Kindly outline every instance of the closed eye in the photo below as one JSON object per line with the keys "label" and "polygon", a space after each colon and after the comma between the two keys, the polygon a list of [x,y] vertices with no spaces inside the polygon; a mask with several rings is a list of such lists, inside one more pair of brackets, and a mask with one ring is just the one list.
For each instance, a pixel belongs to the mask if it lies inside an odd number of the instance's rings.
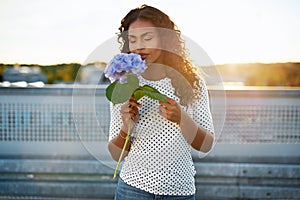
{"label": "closed eye", "polygon": [[132,36],[129,36],[128,39],[130,43],[135,43],[136,42],[136,38]]}
{"label": "closed eye", "polygon": [[129,39],[129,43],[133,43],[132,44],[136,42],[136,40],[133,40]]}
{"label": "closed eye", "polygon": [[153,37],[151,36],[147,36],[143,39],[146,41],[149,41],[153,39]]}

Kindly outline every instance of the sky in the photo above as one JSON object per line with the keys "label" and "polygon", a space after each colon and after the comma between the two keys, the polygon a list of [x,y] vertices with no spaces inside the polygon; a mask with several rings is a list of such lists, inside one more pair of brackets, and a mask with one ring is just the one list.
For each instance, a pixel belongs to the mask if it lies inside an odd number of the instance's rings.
{"label": "sky", "polygon": [[46,65],[71,62],[84,63],[88,56],[99,46],[116,35],[121,20],[130,10],[143,4],[147,4],[158,8],[169,15],[184,35],[202,47],[215,64],[236,63],[246,63],[261,62],[265,63],[284,62],[300,62],[300,1],[296,0],[165,0],[147,0],[143,1],[137,0],[113,0],[109,1],[93,0],[0,0],[0,63],[13,64],[13,63]]}

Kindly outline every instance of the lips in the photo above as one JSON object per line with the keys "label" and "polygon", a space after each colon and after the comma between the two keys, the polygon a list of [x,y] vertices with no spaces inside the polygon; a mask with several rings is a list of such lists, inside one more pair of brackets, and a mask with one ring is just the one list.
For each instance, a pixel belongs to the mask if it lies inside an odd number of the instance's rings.
{"label": "lips", "polygon": [[148,54],[140,53],[139,55],[141,56],[142,60],[145,60],[147,58]]}

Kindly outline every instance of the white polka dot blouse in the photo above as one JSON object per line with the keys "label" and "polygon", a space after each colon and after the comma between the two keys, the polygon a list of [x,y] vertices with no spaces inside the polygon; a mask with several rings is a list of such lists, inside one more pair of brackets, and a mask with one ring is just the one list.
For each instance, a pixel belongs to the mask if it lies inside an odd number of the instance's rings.
{"label": "white polka dot blouse", "polygon": [[[139,121],[135,124],[131,139],[131,148],[127,156],[124,160],[120,174],[120,178],[129,185],[157,195],[190,195],[195,194],[195,179],[194,181],[195,170],[191,154],[191,147],[185,139],[178,124],[167,120],[159,114],[159,102],[148,97],[144,97],[138,101],[143,105],[139,109],[140,117]],[[204,81],[201,79],[200,84],[201,90],[195,92],[201,92],[201,97],[195,100],[189,107],[181,106],[193,119],[197,124],[212,133],[214,132],[213,127],[212,118],[209,106],[208,92]],[[165,78],[158,81],[150,81],[140,77],[140,85],[150,85],[169,97],[179,102],[179,98],[174,95],[174,89],[169,78]],[[120,104],[114,105],[110,104],[111,114],[111,119],[109,140],[115,137],[119,134],[122,124],[120,112]]]}

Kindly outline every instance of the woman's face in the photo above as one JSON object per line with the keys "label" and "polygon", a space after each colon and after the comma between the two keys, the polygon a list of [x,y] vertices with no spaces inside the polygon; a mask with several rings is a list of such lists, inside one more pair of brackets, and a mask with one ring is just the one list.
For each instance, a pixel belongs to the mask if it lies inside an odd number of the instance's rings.
{"label": "woman's face", "polygon": [[131,53],[133,53],[140,54],[143,60],[145,60],[148,65],[152,64],[153,63],[161,63],[161,58],[160,39],[158,34],[157,29],[150,21],[142,20],[139,19],[130,24],[128,31],[129,48]]}

